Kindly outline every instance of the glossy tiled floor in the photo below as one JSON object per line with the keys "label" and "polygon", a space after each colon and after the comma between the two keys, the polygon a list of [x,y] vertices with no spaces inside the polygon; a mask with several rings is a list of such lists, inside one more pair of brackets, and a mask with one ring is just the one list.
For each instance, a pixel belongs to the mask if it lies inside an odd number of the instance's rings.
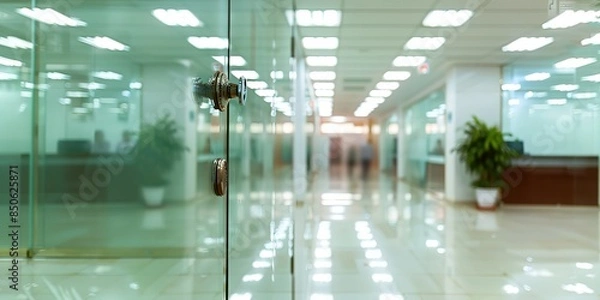
{"label": "glossy tiled floor", "polygon": [[[310,300],[475,299],[600,299],[600,214],[597,208],[505,207],[495,212],[480,212],[467,205],[452,205],[435,198],[430,194],[383,176],[368,182],[350,180],[340,173],[314,177],[304,206],[296,210],[296,259],[295,274],[297,299]],[[9,290],[6,276],[0,277],[0,299],[223,299],[222,255],[216,251],[205,252],[206,247],[222,247],[222,241],[204,234],[191,240],[178,239],[182,246],[198,248],[197,253],[187,257],[115,259],[38,259],[23,261],[19,294]],[[293,227],[289,213],[289,192],[292,182],[280,182],[262,187],[275,187],[281,196],[266,202],[250,195],[237,203],[238,214],[247,216],[238,220],[261,217],[271,220],[261,231],[248,223],[233,225],[234,230],[253,233],[231,244],[230,261],[230,300],[281,300],[292,299],[289,246]],[[215,224],[209,216],[217,210],[204,202],[168,207],[161,226],[189,223],[188,229],[204,224]],[[119,206],[114,222],[134,222],[138,228],[155,231],[145,233],[145,237],[165,238],[170,233],[155,226],[148,227],[150,218],[144,223],[146,211]],[[177,215],[190,217],[172,222]],[[0,260],[3,270],[10,262]],[[131,239],[131,232],[123,231],[124,235]],[[201,210],[202,215],[188,213]],[[116,242],[120,233],[115,230]]]}

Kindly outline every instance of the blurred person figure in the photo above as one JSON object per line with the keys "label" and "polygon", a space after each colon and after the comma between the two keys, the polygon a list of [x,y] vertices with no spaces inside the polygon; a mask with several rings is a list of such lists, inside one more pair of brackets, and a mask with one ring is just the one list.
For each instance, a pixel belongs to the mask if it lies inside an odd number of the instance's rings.
{"label": "blurred person figure", "polygon": [[122,139],[117,145],[116,152],[120,154],[128,154],[133,148],[135,144],[132,139],[131,137],[132,133],[127,130],[124,130],[122,134]]}
{"label": "blurred person figure", "polygon": [[110,144],[105,138],[104,132],[101,130],[96,130],[94,134],[94,141],[92,147],[92,153],[96,154],[109,153],[110,151]]}
{"label": "blurred person figure", "polygon": [[353,177],[354,169],[356,162],[357,157],[356,150],[355,146],[352,146],[349,148],[347,160],[348,175],[351,179]]}
{"label": "blurred person figure", "polygon": [[368,139],[366,143],[361,146],[360,153],[361,162],[362,170],[362,179],[366,181],[368,177],[371,164],[374,154],[374,152],[371,139]]}

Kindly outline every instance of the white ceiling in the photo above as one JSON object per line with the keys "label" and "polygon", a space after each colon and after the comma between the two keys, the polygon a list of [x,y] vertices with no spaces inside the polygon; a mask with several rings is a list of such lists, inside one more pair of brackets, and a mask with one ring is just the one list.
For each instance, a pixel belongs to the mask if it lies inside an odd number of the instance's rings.
{"label": "white ceiling", "polygon": [[[356,108],[381,79],[386,70],[410,70],[412,74],[388,100],[372,113],[371,117],[384,117],[396,108],[416,100],[444,77],[449,67],[455,64],[471,64],[502,65],[513,62],[563,58],[585,38],[600,31],[600,26],[578,26],[572,29],[544,31],[540,25],[549,19],[546,0],[295,0],[297,9],[336,9],[342,11],[341,27],[331,28],[302,27],[298,30],[301,36],[333,36],[341,38],[338,50],[307,50],[304,55],[337,55],[339,64],[333,68],[311,68],[316,69],[336,70],[337,74],[333,114],[351,116]],[[200,50],[192,47],[186,40],[188,36],[211,36],[228,37],[228,20],[226,0],[66,0],[57,2],[73,4],[54,8],[70,16],[76,17],[88,23],[88,27],[70,28],[42,25],[39,29],[43,36],[40,58],[41,67],[47,68],[60,64],[72,65],[71,73],[78,73],[84,78],[92,71],[114,71],[124,74],[126,80],[139,80],[139,66],[151,63],[171,63],[184,60],[190,63],[195,76],[206,77],[212,73],[213,55],[226,55],[227,50]],[[272,70],[282,70],[286,75],[290,71],[291,35],[284,13],[293,7],[292,0],[232,0],[231,55],[243,55],[248,62],[248,66],[231,69],[253,69],[285,98],[291,97],[291,82],[287,80],[272,80],[269,75]],[[4,0],[0,4],[0,36],[12,35],[31,40],[30,20],[15,13],[16,8],[28,6],[29,1]],[[455,29],[438,29],[424,28],[420,23],[431,9],[456,9],[469,8],[476,10],[474,17],[462,27]],[[200,28],[169,27],[157,21],[150,12],[157,8],[188,8],[206,25]],[[531,53],[502,53],[501,47],[522,36],[550,36],[556,38],[554,43]],[[77,41],[77,36],[107,35],[130,46],[130,52],[100,51]],[[406,51],[402,47],[412,36],[435,36],[441,34],[449,40],[440,50],[430,52]],[[394,68],[391,63],[397,55],[423,54],[429,57],[430,72],[424,75],[418,74],[414,68]],[[31,51],[15,51],[0,46],[0,56],[12,57],[28,62]],[[584,0],[571,3],[580,8],[590,7],[599,0]],[[590,54],[598,56],[598,47],[592,47],[582,51],[596,51]],[[588,67],[600,69],[600,63]]]}
{"label": "white ceiling", "polygon": [[[406,105],[424,95],[432,85],[441,81],[450,66],[457,64],[469,64],[502,65],[517,61],[526,62],[533,60],[557,58],[565,55],[583,39],[594,33],[600,32],[600,26],[580,26],[565,30],[542,30],[541,24],[550,19],[547,9],[548,0],[422,0],[404,1],[372,0],[368,1],[356,0],[298,0],[297,9],[337,9],[342,11],[342,19],[340,28],[300,28],[301,36],[338,36],[341,44],[337,50],[307,50],[305,55],[337,55],[339,64],[334,68],[319,68],[336,70],[337,74],[333,114],[351,116],[357,107],[381,79],[385,72],[391,70],[407,70],[412,72],[411,78],[401,83],[400,88],[372,113],[371,117],[385,117],[400,105]],[[472,8],[476,13],[471,20],[458,29],[425,28],[421,24],[427,13],[434,9],[459,9]],[[555,38],[555,43],[530,53],[502,53],[501,47],[523,36],[549,36]],[[441,34],[447,38],[446,44],[436,51],[404,51],[403,46],[412,36],[436,36]],[[391,65],[396,56],[415,54],[429,56],[430,72],[425,75],[419,74],[415,68],[398,68]],[[564,2],[572,7],[586,8],[599,1]],[[600,70],[600,62],[594,66]],[[593,55],[598,56],[597,47]]]}

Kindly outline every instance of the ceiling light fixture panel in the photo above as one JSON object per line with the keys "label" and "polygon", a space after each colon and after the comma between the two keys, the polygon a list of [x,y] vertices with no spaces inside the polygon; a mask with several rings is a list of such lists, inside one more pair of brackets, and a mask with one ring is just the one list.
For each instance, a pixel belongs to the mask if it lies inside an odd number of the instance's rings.
{"label": "ceiling light fixture panel", "polygon": [[413,37],[404,45],[404,49],[409,50],[431,50],[431,51],[439,49],[445,42],[447,40],[443,37]]}
{"label": "ceiling light fixture panel", "polygon": [[93,37],[80,37],[77,39],[81,42],[100,49],[104,49],[112,51],[129,51],[129,46],[121,43],[109,37],[103,36],[97,36]]}
{"label": "ceiling light fixture panel", "polygon": [[411,75],[411,73],[407,71],[389,71],[385,73],[384,72],[383,78],[384,80],[395,81],[403,81],[408,79]]}
{"label": "ceiling light fixture panel", "polygon": [[502,47],[502,52],[517,52],[534,51],[548,45],[554,41],[553,37],[522,37]]}
{"label": "ceiling light fixture panel", "polygon": [[16,37],[12,36],[9,36],[5,37],[0,37],[0,45],[14,49],[30,49],[34,48],[32,43]]}
{"label": "ceiling light fixture panel", "polygon": [[589,38],[587,38],[581,41],[581,45],[583,46],[594,45],[600,45],[600,33],[598,33]]}
{"label": "ceiling light fixture panel", "polygon": [[179,10],[173,9],[155,9],[152,13],[154,17],[164,24],[169,26],[192,27],[202,27],[204,26],[203,22],[198,19],[192,12],[186,9]]}
{"label": "ceiling light fixture panel", "polygon": [[397,82],[379,82],[378,84],[377,82],[376,88],[380,90],[395,90],[399,88],[399,83]]}
{"label": "ceiling light fixture panel", "polygon": [[600,73],[592,75],[582,77],[583,82],[584,81],[600,83]]}
{"label": "ceiling light fixture panel", "polygon": [[331,90],[335,89],[335,83],[331,82],[315,82],[313,85],[314,89],[319,90]]}
{"label": "ceiling light fixture panel", "polygon": [[94,77],[107,80],[121,80],[123,76],[121,74],[109,71],[98,71],[100,72],[95,72],[91,75]]}
{"label": "ceiling light fixture panel", "polygon": [[550,87],[554,90],[564,92],[568,92],[573,91],[579,89],[579,85],[575,84],[560,84]]}
{"label": "ceiling light fixture panel", "polygon": [[502,84],[501,89],[504,91],[516,91],[521,89],[521,85],[520,84],[510,83],[508,84]]}
{"label": "ceiling light fixture panel", "polygon": [[20,67],[24,64],[22,62],[17,60],[11,59],[4,57],[0,56],[0,65],[2,65],[10,67]]}
{"label": "ceiling light fixture panel", "polygon": [[310,79],[314,81],[323,80],[335,80],[336,76],[336,73],[332,71],[312,71],[314,72],[310,72],[309,75]]}
{"label": "ceiling light fixture panel", "polygon": [[394,59],[393,64],[394,66],[399,67],[415,67],[420,65],[424,63],[427,59],[425,56],[399,56]]}
{"label": "ceiling light fixture panel", "polygon": [[423,26],[430,27],[459,27],[466,23],[473,15],[472,10],[433,10],[426,16],[422,22]]}
{"label": "ceiling light fixture panel", "polygon": [[296,25],[303,27],[338,27],[341,23],[341,19],[342,15],[341,11],[337,10],[308,10],[302,9],[296,11],[294,20],[294,11],[287,11],[286,16],[290,25],[291,26]]}
{"label": "ceiling light fixture panel", "polygon": [[199,49],[216,49],[220,50],[228,48],[228,39],[224,38],[216,37],[200,37],[192,36],[188,38],[188,42],[193,46]]}
{"label": "ceiling light fixture panel", "polygon": [[319,67],[317,66],[328,67],[332,67],[337,65],[337,57],[333,56],[308,56],[307,58],[306,56],[306,61],[307,65],[312,66]]}
{"label": "ceiling light fixture panel", "polygon": [[568,10],[541,25],[543,29],[564,29],[576,26],[576,25],[589,23],[596,22],[600,22],[600,11],[596,11],[588,10],[589,11],[580,10],[576,11],[572,10]]}
{"label": "ceiling light fixture panel", "polygon": [[266,82],[262,81],[248,81],[247,83],[247,87],[251,89],[265,89],[269,86],[268,85]]}
{"label": "ceiling light fixture panel", "polygon": [[550,73],[544,72],[535,72],[537,73],[532,73],[525,76],[524,79],[527,81],[542,81],[546,80],[551,77]]}
{"label": "ceiling light fixture panel", "polygon": [[46,24],[53,25],[69,27],[82,27],[88,24],[78,19],[69,17],[57,11],[49,8],[42,9],[35,7],[33,9],[25,7],[16,10],[21,15],[29,18]]}
{"label": "ceiling light fixture panel", "polygon": [[593,63],[597,61],[595,58],[587,58],[577,57],[575,58],[569,58],[559,62],[555,63],[554,67],[560,69],[576,69]]}
{"label": "ceiling light fixture panel", "polygon": [[[228,61],[230,66],[245,66],[247,63],[245,59],[241,56],[230,56]],[[225,65],[227,60],[226,61],[226,56],[213,56],[213,59],[220,63],[220,64]]]}
{"label": "ceiling light fixture panel", "polygon": [[392,93],[392,91],[388,90],[372,90],[369,94],[370,97],[389,97]]}
{"label": "ceiling light fixture panel", "polygon": [[251,70],[232,70],[231,73],[234,77],[238,78],[238,79],[242,77],[246,78],[248,80],[255,80],[259,78],[259,74],[255,71]]}
{"label": "ceiling light fixture panel", "polygon": [[303,47],[306,49],[315,49],[328,50],[337,49],[339,45],[339,39],[336,37],[304,37],[302,40]]}

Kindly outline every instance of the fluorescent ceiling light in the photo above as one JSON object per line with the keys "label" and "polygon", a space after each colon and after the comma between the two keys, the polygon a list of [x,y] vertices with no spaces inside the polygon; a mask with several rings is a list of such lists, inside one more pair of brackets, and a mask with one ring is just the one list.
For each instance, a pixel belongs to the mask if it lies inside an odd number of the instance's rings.
{"label": "fluorescent ceiling light", "polygon": [[574,69],[594,63],[597,60],[594,58],[570,58],[562,61],[558,62],[554,65],[555,68],[559,68]]}
{"label": "fluorescent ceiling light", "polygon": [[600,73],[597,74],[583,77],[582,78],[583,81],[596,82],[600,82]]}
{"label": "fluorescent ceiling light", "polygon": [[359,109],[367,109],[372,110],[378,107],[379,105],[379,103],[369,102],[363,102],[359,107]]}
{"label": "fluorescent ceiling light", "polygon": [[596,22],[600,19],[600,11],[586,11],[580,10],[578,11],[568,10],[541,25],[543,29],[563,29],[575,26],[581,24]]}
{"label": "fluorescent ceiling light", "polygon": [[549,99],[547,100],[547,104],[552,105],[565,105],[567,103],[567,99],[563,99],[565,98],[561,99]]}
{"label": "fluorescent ceiling light", "polygon": [[508,105],[511,106],[518,106],[520,103],[520,99],[509,99],[508,101]]}
{"label": "fluorescent ceiling light", "polygon": [[534,51],[547,45],[553,42],[553,37],[521,37],[505,46],[501,48],[503,52],[515,52]]}
{"label": "fluorescent ceiling light", "polygon": [[597,93],[595,92],[581,92],[579,93],[570,93],[569,92],[568,97],[575,99],[592,99],[597,97]]}
{"label": "fluorescent ceiling light", "polygon": [[548,95],[547,92],[537,92],[529,91],[525,93],[525,97],[526,99],[533,98],[543,98],[547,96]]}
{"label": "fluorescent ceiling light", "polygon": [[339,39],[336,37],[304,37],[302,40],[303,47],[306,49],[324,49],[326,50],[337,49],[339,45]]}
{"label": "fluorescent ceiling light", "polygon": [[372,90],[369,94],[369,96],[374,97],[388,97],[393,93],[389,90]]}
{"label": "fluorescent ceiling light", "polygon": [[10,73],[0,72],[0,80],[14,80],[18,79],[18,75],[16,74]]}
{"label": "fluorescent ceiling light", "polygon": [[97,48],[110,50],[113,51],[129,51],[129,46],[123,44],[111,38],[104,36],[97,36],[93,37],[79,37],[78,40],[84,43]]}
{"label": "fluorescent ceiling light", "polygon": [[22,15],[29,18],[46,24],[53,25],[73,27],[77,27],[86,26],[87,24],[81,20],[69,17],[62,14],[50,8],[41,9],[39,8],[21,8],[16,11]]}
{"label": "fluorescent ceiling light", "polygon": [[187,39],[190,44],[195,47],[199,49],[220,49],[220,50],[228,48],[228,39],[224,38],[216,37],[200,37],[192,36]]}
{"label": "fluorescent ceiling light", "polygon": [[99,72],[95,72],[91,75],[94,77],[107,80],[121,80],[123,76],[121,74],[109,71],[101,71]]}
{"label": "fluorescent ceiling light", "polygon": [[79,87],[84,89],[93,90],[103,89],[107,86],[104,84],[97,83],[93,82],[89,82],[91,83],[81,83],[78,85]]}
{"label": "fluorescent ceiling light", "polygon": [[310,72],[309,75],[310,79],[315,80],[313,81],[322,80],[335,80],[336,76],[336,73],[332,71],[312,71],[314,72]]}
{"label": "fluorescent ceiling light", "polygon": [[165,24],[169,26],[194,27],[201,27],[205,25],[201,22],[191,11],[185,9],[181,10],[171,9],[155,9],[152,13],[158,20]]}
{"label": "fluorescent ceiling light", "polygon": [[395,81],[393,80],[403,81],[408,79],[411,75],[411,73],[407,71],[388,71],[383,75],[383,79],[386,80]]}
{"label": "fluorescent ceiling light", "polygon": [[573,91],[578,89],[579,87],[579,85],[573,84],[558,84],[560,85],[555,85],[551,87],[553,90],[565,92]]}
{"label": "fluorescent ceiling light", "polygon": [[332,90],[335,88],[335,84],[331,82],[317,82],[313,84],[314,89]]}
{"label": "fluorescent ceiling light", "polygon": [[473,16],[473,12],[469,10],[433,10],[428,14],[422,22],[423,26],[430,27],[460,27],[465,23]]}
{"label": "fluorescent ceiling light", "polygon": [[5,37],[0,37],[0,45],[14,49],[32,49],[33,45],[32,43],[13,36],[9,36]]}
{"label": "fluorescent ceiling light", "polygon": [[385,98],[381,97],[369,97],[365,98],[365,103],[369,103],[380,104],[385,102]]}
{"label": "fluorescent ceiling light", "polygon": [[20,67],[24,64],[21,61],[15,60],[0,56],[0,65],[2,65],[10,67]]}
{"label": "fluorescent ceiling light", "polygon": [[264,100],[265,102],[270,103],[283,103],[285,101],[284,97],[265,97]]}
{"label": "fluorescent ceiling light", "polygon": [[[246,64],[246,60],[241,56],[230,56],[229,59],[229,65],[232,66],[245,66]],[[213,59],[224,65],[226,64],[226,57],[224,56],[213,56]]]}
{"label": "fluorescent ceiling light", "polygon": [[316,99],[317,103],[321,104],[322,103],[331,103],[333,102],[333,98],[327,97],[320,97]]}
{"label": "fluorescent ceiling light", "polygon": [[505,91],[516,91],[520,89],[521,87],[521,85],[519,84],[503,84],[501,87],[502,90]]}
{"label": "fluorescent ceiling light", "polygon": [[395,90],[399,88],[399,83],[397,82],[379,82],[376,86],[377,89],[382,90]]}
{"label": "fluorescent ceiling light", "polygon": [[404,49],[411,50],[436,50],[440,48],[445,42],[445,37],[413,37],[405,44]]}
{"label": "fluorescent ceiling light", "polygon": [[287,11],[286,16],[290,25],[296,24],[302,27],[316,26],[327,27],[335,27],[340,25],[341,21],[341,12],[337,10],[316,10],[312,11],[308,10],[297,10],[295,16],[295,23],[293,19],[294,15],[293,11]]}
{"label": "fluorescent ceiling light", "polygon": [[248,80],[255,80],[259,78],[259,74],[255,71],[251,70],[232,70],[231,73],[234,77],[238,78],[238,79],[242,77],[246,78]]}
{"label": "fluorescent ceiling light", "polygon": [[284,72],[282,71],[273,71],[270,73],[270,77],[273,79],[283,79],[284,75]]}
{"label": "fluorescent ceiling light", "polygon": [[329,67],[338,65],[337,64],[337,57],[333,56],[307,56],[306,61],[307,65],[312,66],[325,66]]}
{"label": "fluorescent ceiling light", "polygon": [[399,56],[394,59],[393,64],[394,66],[401,67],[414,67],[418,66],[422,64],[428,59],[424,56]]}
{"label": "fluorescent ceiling light", "polygon": [[333,97],[335,94],[336,93],[332,90],[315,90],[315,96],[320,97]]}
{"label": "fluorescent ceiling light", "polygon": [[527,75],[524,77],[526,81],[543,81],[549,78],[550,78],[550,73],[544,72],[535,72],[537,73],[532,73]]}
{"label": "fluorescent ceiling light", "polygon": [[70,79],[70,77],[69,75],[57,72],[48,72],[46,76],[47,76],[48,79],[55,80],[66,80]]}
{"label": "fluorescent ceiling light", "polygon": [[332,111],[330,110],[319,110],[319,115],[322,117],[331,117],[332,115]]}
{"label": "fluorescent ceiling light", "polygon": [[131,82],[129,86],[131,90],[132,89],[141,89],[142,85],[142,83],[138,82]]}
{"label": "fluorescent ceiling light", "polygon": [[255,90],[255,92],[258,96],[263,97],[273,97],[276,95],[276,91],[271,89],[263,89],[261,90]]}
{"label": "fluorescent ceiling light", "polygon": [[266,82],[262,81],[248,81],[247,83],[247,87],[251,89],[265,89],[269,86],[268,85]]}
{"label": "fluorescent ceiling light", "polygon": [[600,33],[599,33],[589,38],[587,38],[581,41],[581,45],[583,46],[594,45],[600,45]]}

